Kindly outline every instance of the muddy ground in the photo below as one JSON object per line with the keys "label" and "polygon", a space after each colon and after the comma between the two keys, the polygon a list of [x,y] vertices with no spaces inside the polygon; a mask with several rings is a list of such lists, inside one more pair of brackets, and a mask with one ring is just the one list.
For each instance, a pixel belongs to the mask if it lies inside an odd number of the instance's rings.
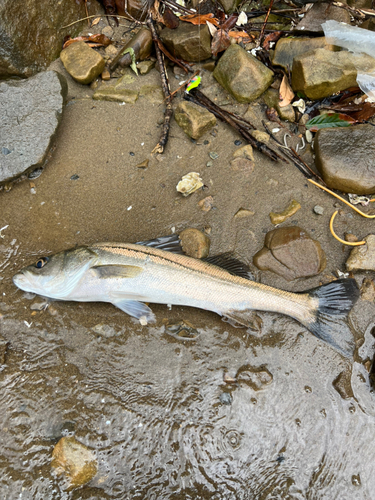
{"label": "muddy ground", "polygon": [[[248,263],[262,246],[266,232],[273,229],[268,212],[283,210],[294,197],[303,207],[283,225],[298,225],[319,240],[327,256],[327,270],[314,278],[289,282],[268,272],[256,273],[261,282],[292,291],[312,288],[344,268],[350,250],[332,238],[327,225],[337,202],[313,186],[290,164],[274,163],[255,151],[255,170],[248,177],[231,169],[230,162],[239,136],[220,122],[215,137],[209,133],[194,144],[173,121],[166,153],[157,159],[150,154],[160,137],[163,105],[142,96],[134,105],[92,100],[93,89],[75,84],[57,60],[51,67],[64,73],[69,83],[69,101],[46,168],[39,178],[16,184],[10,192],[0,192],[0,227],[7,226],[0,241],[0,333],[9,344],[0,375],[1,468],[0,497],[6,499],[149,499],[348,500],[373,498],[375,487],[374,471],[375,402],[367,371],[373,356],[374,303],[360,300],[349,317],[359,348],[352,364],[291,319],[275,314],[259,313],[264,325],[258,334],[231,327],[213,313],[181,307],[152,306],[157,318],[156,325],[143,327],[110,304],[53,302],[45,311],[33,310],[43,300],[17,290],[11,280],[15,272],[38,257],[78,245],[101,241],[136,242],[194,227],[210,232],[211,255],[231,250]],[[84,488],[69,493],[51,468],[51,453],[59,437],[70,433],[98,453],[99,474]],[[374,231],[374,222],[362,219],[342,206],[344,212],[336,221],[337,233],[352,232],[361,238]],[[191,171],[200,172],[206,187],[185,199],[174,189],[182,176]],[[164,325],[188,320],[199,332],[191,340],[172,336]],[[137,79],[133,85],[159,84],[159,73],[155,70]],[[214,209],[203,213],[197,203],[210,194],[214,199]],[[250,209],[255,215],[239,219],[233,217],[240,208]],[[248,106],[231,104],[227,108],[244,114]],[[242,374],[236,384],[225,383],[223,375],[235,377]],[[315,204],[325,208],[322,217],[312,213]],[[208,168],[209,151],[220,155]],[[206,88],[214,83],[211,74],[204,73]],[[147,169],[136,168],[145,158],[150,160]],[[172,91],[180,83],[171,73]],[[357,274],[359,286],[366,274]],[[218,91],[218,104],[226,97]]]}

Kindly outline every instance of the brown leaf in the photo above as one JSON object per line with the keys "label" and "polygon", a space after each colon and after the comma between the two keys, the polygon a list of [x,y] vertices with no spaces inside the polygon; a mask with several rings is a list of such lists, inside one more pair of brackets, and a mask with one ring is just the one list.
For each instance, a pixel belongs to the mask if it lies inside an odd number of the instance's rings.
{"label": "brown leaf", "polygon": [[289,84],[288,79],[285,74],[284,76],[280,86],[279,93],[279,97],[280,101],[279,103],[280,107],[284,107],[291,103],[294,97],[294,93]]}
{"label": "brown leaf", "polygon": [[228,33],[230,37],[235,39],[237,40],[241,39],[242,42],[247,43],[251,42],[254,39],[253,36],[244,31],[240,31],[230,30]]}
{"label": "brown leaf", "polygon": [[234,27],[235,26],[238,19],[238,14],[231,14],[225,22],[220,26],[222,30],[223,29],[228,30]]}
{"label": "brown leaf", "polygon": [[267,108],[266,113],[266,115],[269,121],[280,123],[280,120],[277,111],[274,109],[276,108]]}
{"label": "brown leaf", "polygon": [[116,13],[116,7],[115,0],[102,0],[106,15],[112,15]]}
{"label": "brown leaf", "polygon": [[227,49],[230,45],[231,44],[229,35],[228,34],[225,30],[219,29],[218,29],[216,33],[214,35],[212,39],[211,47],[211,51],[214,56],[217,56],[218,53],[223,51]]}
{"label": "brown leaf", "polygon": [[268,50],[269,50],[271,41],[272,42],[276,42],[282,36],[283,32],[281,31],[276,31],[274,32],[269,34],[265,36],[263,43],[263,49]]}
{"label": "brown leaf", "polygon": [[370,118],[375,115],[375,103],[365,102],[362,109],[356,112],[350,114],[355,120],[360,121],[368,120]]}
{"label": "brown leaf", "polygon": [[93,34],[95,35],[87,36],[81,36],[74,38],[70,38],[64,43],[63,48],[64,49],[73,43],[80,41],[87,42],[91,42],[87,44],[92,47],[107,46],[113,43],[112,42],[107,36],[106,36],[102,34]]}
{"label": "brown leaf", "polygon": [[176,29],[179,25],[179,20],[178,18],[169,7],[166,7],[163,16],[163,22],[166,27],[170,29]]}
{"label": "brown leaf", "polygon": [[197,25],[205,24],[207,20],[208,21],[216,26],[220,25],[219,24],[219,20],[215,18],[213,13],[208,13],[210,14],[201,14],[203,15],[196,14],[184,16],[180,16],[180,20],[192,23],[192,24]]}

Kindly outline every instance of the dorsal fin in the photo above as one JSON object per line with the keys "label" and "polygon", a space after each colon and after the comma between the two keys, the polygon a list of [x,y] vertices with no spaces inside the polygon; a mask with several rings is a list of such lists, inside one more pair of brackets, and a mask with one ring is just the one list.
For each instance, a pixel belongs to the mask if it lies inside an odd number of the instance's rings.
{"label": "dorsal fin", "polygon": [[250,271],[249,267],[244,263],[234,257],[231,252],[227,252],[215,256],[209,257],[202,259],[204,261],[222,268],[229,272],[230,274],[234,275],[253,281],[254,277]]}
{"label": "dorsal fin", "polygon": [[150,240],[135,243],[139,245],[147,246],[163,250],[177,254],[185,254],[182,249],[179,237],[177,234],[172,234],[174,235],[165,236]]}

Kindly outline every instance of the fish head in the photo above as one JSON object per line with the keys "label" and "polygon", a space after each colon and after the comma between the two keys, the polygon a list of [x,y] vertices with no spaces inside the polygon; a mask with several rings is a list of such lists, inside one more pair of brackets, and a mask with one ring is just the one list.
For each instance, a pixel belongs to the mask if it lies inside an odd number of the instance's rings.
{"label": "fish head", "polygon": [[97,262],[98,255],[87,247],[78,247],[49,256],[39,258],[35,263],[24,268],[13,277],[14,284],[23,291],[35,293],[42,296],[61,300],[69,299],[69,295],[74,289],[88,269]]}

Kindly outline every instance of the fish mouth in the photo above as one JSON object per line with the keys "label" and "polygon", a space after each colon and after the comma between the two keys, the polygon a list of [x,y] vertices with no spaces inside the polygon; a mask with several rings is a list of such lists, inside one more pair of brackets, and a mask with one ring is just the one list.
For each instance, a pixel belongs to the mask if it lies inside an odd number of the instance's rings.
{"label": "fish mouth", "polygon": [[35,287],[33,287],[28,278],[24,272],[20,272],[13,276],[13,283],[19,288],[24,291],[29,292],[35,292]]}

